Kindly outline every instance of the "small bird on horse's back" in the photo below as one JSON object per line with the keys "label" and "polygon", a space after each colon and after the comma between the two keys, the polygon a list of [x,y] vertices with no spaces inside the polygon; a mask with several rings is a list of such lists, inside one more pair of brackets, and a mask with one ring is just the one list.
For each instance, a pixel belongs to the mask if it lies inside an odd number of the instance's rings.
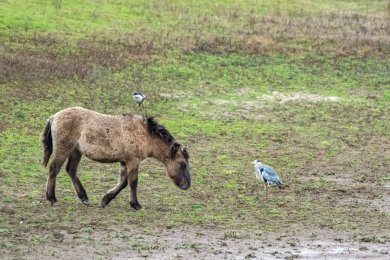
{"label": "small bird on horse's back", "polygon": [[141,105],[145,100],[147,98],[146,95],[140,92],[134,92],[133,95],[133,100],[139,105],[137,106],[141,106]]}

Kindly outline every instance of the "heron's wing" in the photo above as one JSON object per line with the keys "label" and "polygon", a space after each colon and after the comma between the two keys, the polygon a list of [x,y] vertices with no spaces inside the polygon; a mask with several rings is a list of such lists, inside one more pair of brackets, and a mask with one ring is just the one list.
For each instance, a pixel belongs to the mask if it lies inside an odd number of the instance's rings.
{"label": "heron's wing", "polygon": [[279,177],[276,173],[274,169],[271,167],[263,165],[261,168],[262,168],[263,175],[264,179],[270,182],[279,183],[281,183],[281,181]]}

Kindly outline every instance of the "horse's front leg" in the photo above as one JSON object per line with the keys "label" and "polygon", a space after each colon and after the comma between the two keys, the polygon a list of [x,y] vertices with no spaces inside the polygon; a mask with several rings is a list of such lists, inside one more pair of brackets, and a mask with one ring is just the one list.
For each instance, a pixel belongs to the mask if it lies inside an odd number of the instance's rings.
{"label": "horse's front leg", "polygon": [[133,209],[138,210],[140,210],[142,207],[138,201],[137,196],[138,177],[138,173],[139,165],[137,165],[137,166],[133,171],[129,171],[128,180],[129,180],[130,192],[130,205]]}
{"label": "horse's front leg", "polygon": [[121,163],[121,167],[119,179],[117,185],[112,189],[107,192],[104,196],[101,203],[103,208],[109,204],[111,200],[115,198],[119,193],[119,192],[127,186],[128,182],[128,171],[125,163]]}

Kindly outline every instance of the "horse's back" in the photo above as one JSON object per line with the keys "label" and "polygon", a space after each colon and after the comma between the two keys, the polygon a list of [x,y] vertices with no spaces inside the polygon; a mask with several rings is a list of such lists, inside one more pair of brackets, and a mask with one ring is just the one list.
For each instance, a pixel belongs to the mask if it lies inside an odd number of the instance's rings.
{"label": "horse's back", "polygon": [[58,116],[62,117],[66,117],[73,118],[73,119],[80,118],[103,117],[112,117],[112,116],[104,114],[91,110],[81,107],[75,106],[77,107],[72,107],[64,109],[58,112],[54,115],[54,117],[58,117]]}
{"label": "horse's back", "polygon": [[112,124],[118,123],[118,117],[116,116],[108,115],[80,107],[71,107],[60,111],[55,114],[54,117],[55,123],[61,123],[65,129],[83,126],[85,125],[97,127]]}
{"label": "horse's back", "polygon": [[94,160],[104,162],[119,161],[123,155],[123,145],[124,141],[123,134],[123,116],[113,116],[100,113],[80,107],[72,107],[63,110],[54,115],[53,124],[55,138],[63,143],[67,143],[74,148],[78,149],[81,153]]}

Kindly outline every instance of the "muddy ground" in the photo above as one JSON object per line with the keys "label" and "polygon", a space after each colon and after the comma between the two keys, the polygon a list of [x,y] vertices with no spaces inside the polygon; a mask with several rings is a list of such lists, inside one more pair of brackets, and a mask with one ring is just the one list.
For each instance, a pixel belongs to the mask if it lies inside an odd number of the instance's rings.
{"label": "muddy ground", "polygon": [[[329,230],[312,230],[292,231],[285,234],[273,234],[255,235],[248,233],[223,232],[214,227],[203,229],[191,227],[185,227],[178,229],[168,227],[147,232],[141,232],[137,226],[128,225],[120,230],[109,229],[97,231],[61,230],[44,233],[45,243],[36,245],[32,243],[21,246],[14,252],[2,251],[1,259],[141,259],[272,259],[382,259],[390,259],[390,240],[382,237],[360,238],[354,238],[352,233]],[[25,234],[30,237],[34,234]]]}

